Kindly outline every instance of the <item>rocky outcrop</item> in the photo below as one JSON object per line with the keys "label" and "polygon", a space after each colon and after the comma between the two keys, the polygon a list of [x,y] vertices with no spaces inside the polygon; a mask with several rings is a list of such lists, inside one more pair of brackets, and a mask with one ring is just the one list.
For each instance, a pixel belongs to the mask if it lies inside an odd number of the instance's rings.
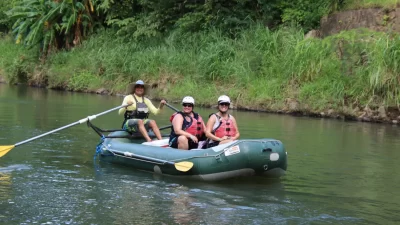
{"label": "rocky outcrop", "polygon": [[321,19],[320,34],[323,37],[338,33],[343,30],[347,30],[361,28],[366,28],[377,31],[389,32],[390,31],[396,32],[400,32],[400,8],[389,9],[385,8],[369,8],[367,9],[362,9],[345,11],[336,13],[326,16]]}

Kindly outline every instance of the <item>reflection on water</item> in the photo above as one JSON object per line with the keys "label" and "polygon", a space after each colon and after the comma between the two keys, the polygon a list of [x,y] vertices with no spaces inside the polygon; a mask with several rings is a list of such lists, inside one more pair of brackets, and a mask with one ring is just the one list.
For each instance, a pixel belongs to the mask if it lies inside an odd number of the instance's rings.
{"label": "reflection on water", "polygon": [[4,201],[10,198],[11,181],[11,177],[10,174],[8,174],[0,172],[0,201]]}
{"label": "reflection on water", "polygon": [[[93,157],[99,138],[93,131],[84,125],[75,126],[17,147],[0,159],[0,224],[186,224],[394,224],[400,220],[398,213],[400,198],[397,193],[400,188],[400,177],[394,174],[399,168],[400,131],[398,126],[348,122],[324,119],[315,119],[250,112],[231,111],[238,121],[242,138],[276,138],[283,142],[288,153],[288,171],[282,179],[244,178],[214,183],[196,182],[160,176],[116,165],[94,162]],[[122,97],[93,95],[0,85],[0,145],[12,144],[71,123],[90,115],[96,114],[121,104]],[[95,124],[104,129],[118,128],[122,122],[116,111],[96,119]],[[167,108],[156,119],[160,126],[167,125],[169,117],[173,112]],[[198,112],[205,117],[216,110],[198,108]]]}
{"label": "reflection on water", "polygon": [[6,210],[9,204],[13,204],[13,202],[11,194],[12,193],[11,189],[12,184],[11,175],[7,173],[0,172],[0,209],[3,209],[1,210],[0,211],[0,222],[4,219],[6,218],[6,213],[5,208]]}
{"label": "reflection on water", "polygon": [[189,188],[182,186],[179,186],[166,189],[167,192],[164,194],[170,195],[172,199],[172,203],[170,207],[171,209],[170,211],[172,215],[174,222],[180,224],[190,224],[202,222],[201,219],[201,215],[197,215],[196,209],[202,208],[202,204],[195,201],[195,200],[191,195]]}

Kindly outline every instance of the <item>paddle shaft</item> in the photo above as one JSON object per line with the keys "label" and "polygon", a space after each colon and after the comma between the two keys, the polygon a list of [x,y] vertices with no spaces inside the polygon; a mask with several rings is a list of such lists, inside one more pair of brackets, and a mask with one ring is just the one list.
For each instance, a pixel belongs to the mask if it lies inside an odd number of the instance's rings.
{"label": "paddle shaft", "polygon": [[177,112],[179,112],[179,110],[168,103],[165,103],[166,106],[173,110]]}
{"label": "paddle shaft", "polygon": [[111,109],[95,115],[89,116],[88,117],[75,122],[70,124],[56,129],[45,133],[29,139],[19,142],[14,145],[15,147],[29,142],[37,139],[47,135],[64,129],[80,124],[87,122],[88,120],[92,120],[98,117],[99,116],[103,115],[121,108],[129,106],[129,104],[125,104],[127,105],[122,105]]}

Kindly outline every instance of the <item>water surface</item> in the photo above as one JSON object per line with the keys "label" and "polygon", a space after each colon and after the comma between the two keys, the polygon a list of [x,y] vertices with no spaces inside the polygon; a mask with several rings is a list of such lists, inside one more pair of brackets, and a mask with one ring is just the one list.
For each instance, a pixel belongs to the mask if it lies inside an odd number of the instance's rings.
{"label": "water surface", "polygon": [[[261,113],[232,111],[233,115],[237,118],[242,138],[273,138],[281,140],[285,144],[288,154],[288,170],[286,175],[280,179],[251,178],[230,180],[216,183],[195,182],[163,177],[125,167],[101,163],[92,159],[100,137],[84,124],[69,128],[17,147],[0,159],[0,224],[395,224],[400,223],[400,198],[397,194],[400,189],[400,179],[398,175],[400,154],[399,126],[350,122],[327,119],[317,119]],[[122,103],[121,97],[55,91],[0,84],[0,145],[13,144],[115,107]],[[93,120],[95,125],[107,129],[118,128],[122,122],[116,111]],[[157,119],[159,126],[168,125],[168,118],[173,112],[166,107]],[[213,109],[195,109],[206,118]]]}

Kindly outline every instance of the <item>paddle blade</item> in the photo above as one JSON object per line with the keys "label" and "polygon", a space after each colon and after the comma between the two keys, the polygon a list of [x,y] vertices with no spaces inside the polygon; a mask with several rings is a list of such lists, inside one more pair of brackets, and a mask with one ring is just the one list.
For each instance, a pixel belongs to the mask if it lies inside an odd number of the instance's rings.
{"label": "paddle blade", "polygon": [[0,146],[0,157],[4,156],[6,154],[16,146],[14,145],[9,145],[7,146]]}
{"label": "paddle blade", "polygon": [[193,163],[191,162],[186,161],[182,162],[179,162],[174,164],[176,169],[180,171],[185,172],[189,171],[193,166]]}

